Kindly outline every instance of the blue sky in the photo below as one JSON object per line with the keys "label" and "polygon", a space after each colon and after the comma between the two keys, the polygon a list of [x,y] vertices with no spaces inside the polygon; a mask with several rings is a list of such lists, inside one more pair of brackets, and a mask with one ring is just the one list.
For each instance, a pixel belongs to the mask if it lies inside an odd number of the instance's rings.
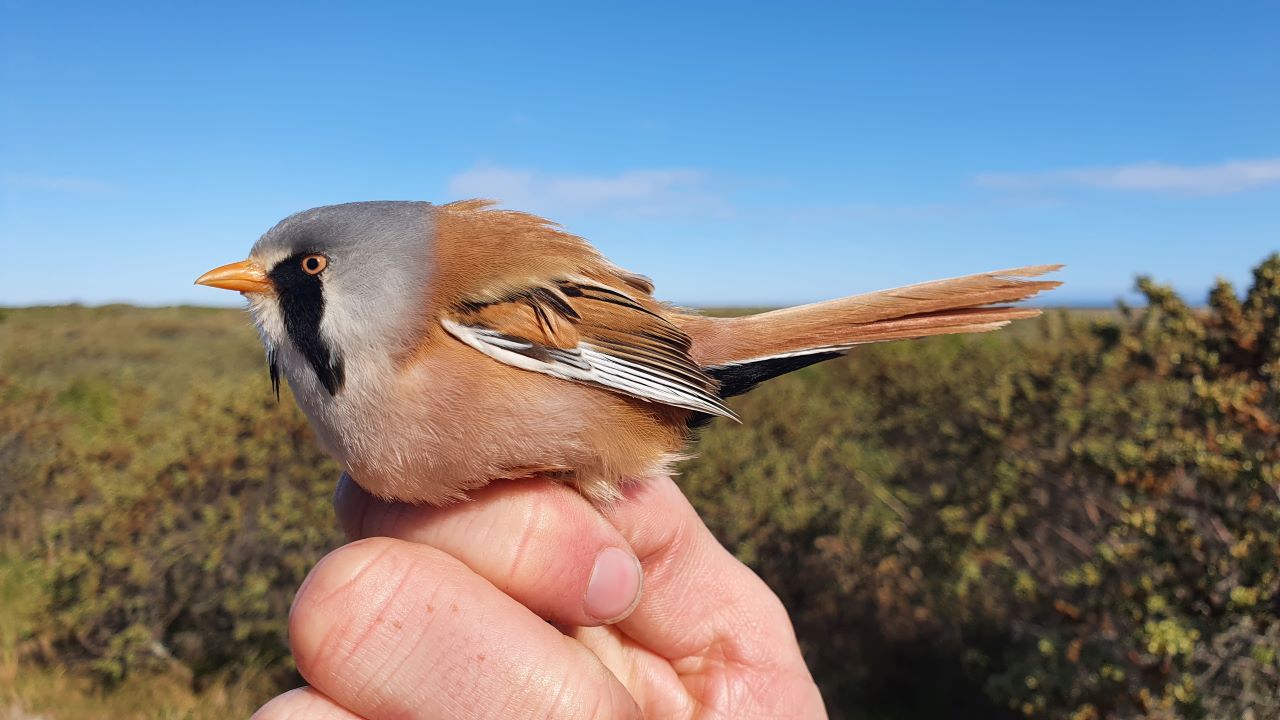
{"label": "blue sky", "polygon": [[190,285],[200,271],[244,256],[254,239],[283,216],[310,206],[361,199],[454,199],[480,195],[547,215],[588,238],[620,264],[656,278],[661,298],[696,304],[743,304],[806,301],[940,277],[1030,263],[1067,262],[1062,302],[1107,302],[1129,291],[1135,273],[1147,272],[1200,300],[1216,275],[1245,284],[1251,267],[1280,243],[1280,3],[787,3],[577,4],[375,3],[71,3],[0,1],[0,304],[107,302],[238,304],[235,295]]}

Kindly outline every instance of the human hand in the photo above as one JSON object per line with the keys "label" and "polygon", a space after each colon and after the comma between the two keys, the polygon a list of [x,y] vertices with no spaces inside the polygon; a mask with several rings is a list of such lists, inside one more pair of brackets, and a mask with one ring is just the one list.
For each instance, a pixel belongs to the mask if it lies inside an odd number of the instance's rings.
{"label": "human hand", "polygon": [[344,475],[335,498],[338,515],[352,543],[335,550],[317,564],[299,590],[290,618],[290,640],[299,671],[311,685],[283,694],[260,709],[254,719],[315,718],[334,720],[401,718],[825,718],[821,697],[802,659],[786,610],[762,581],[718,544],[670,478],[657,478],[627,487],[625,499],[599,510],[571,489],[543,479],[498,482],[472,494],[473,500],[443,508],[386,503],[371,497]]}

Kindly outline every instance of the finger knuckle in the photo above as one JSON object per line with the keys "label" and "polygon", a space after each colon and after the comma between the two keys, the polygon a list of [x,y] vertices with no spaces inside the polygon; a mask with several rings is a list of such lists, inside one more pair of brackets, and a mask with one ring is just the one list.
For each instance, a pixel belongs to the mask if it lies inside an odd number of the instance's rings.
{"label": "finger knuckle", "polygon": [[538,492],[530,495],[520,504],[515,531],[516,541],[509,545],[505,566],[505,576],[514,581],[544,578],[555,569],[549,555],[539,549],[546,547],[548,540],[564,530],[565,514],[562,501],[554,492]]}

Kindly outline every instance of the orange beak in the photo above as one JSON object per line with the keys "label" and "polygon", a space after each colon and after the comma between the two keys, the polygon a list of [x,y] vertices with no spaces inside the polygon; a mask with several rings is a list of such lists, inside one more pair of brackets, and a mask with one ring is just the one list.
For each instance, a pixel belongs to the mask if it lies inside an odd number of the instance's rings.
{"label": "orange beak", "polygon": [[262,267],[252,260],[245,260],[219,267],[207,272],[196,279],[195,284],[237,291],[244,293],[258,293],[271,292],[273,287]]}

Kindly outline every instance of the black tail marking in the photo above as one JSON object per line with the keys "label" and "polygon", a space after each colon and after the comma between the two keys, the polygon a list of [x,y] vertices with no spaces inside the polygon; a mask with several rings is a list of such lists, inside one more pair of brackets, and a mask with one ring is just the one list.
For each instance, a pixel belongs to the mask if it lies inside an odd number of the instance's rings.
{"label": "black tail marking", "polygon": [[[760,383],[773,378],[817,363],[844,355],[846,351],[836,350],[802,355],[768,358],[729,365],[707,366],[702,369],[720,383],[719,395],[724,399],[745,393],[753,389]],[[712,416],[702,413],[695,413],[689,420],[690,427],[700,427],[711,420]]]}
{"label": "black tail marking", "polygon": [[844,351],[827,351],[808,354],[770,358],[727,365],[705,367],[705,371],[720,383],[720,397],[727,398],[742,394],[751,390],[764,381],[844,354]]}

